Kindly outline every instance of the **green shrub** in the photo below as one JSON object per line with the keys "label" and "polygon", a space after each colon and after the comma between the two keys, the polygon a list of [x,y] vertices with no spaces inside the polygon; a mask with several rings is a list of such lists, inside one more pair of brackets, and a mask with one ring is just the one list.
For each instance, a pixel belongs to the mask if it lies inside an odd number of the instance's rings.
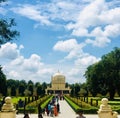
{"label": "green shrub", "polygon": [[[32,107],[30,108],[26,108],[25,111],[27,113],[36,113],[36,108]],[[18,111],[18,113],[24,113],[24,108],[19,108]]]}

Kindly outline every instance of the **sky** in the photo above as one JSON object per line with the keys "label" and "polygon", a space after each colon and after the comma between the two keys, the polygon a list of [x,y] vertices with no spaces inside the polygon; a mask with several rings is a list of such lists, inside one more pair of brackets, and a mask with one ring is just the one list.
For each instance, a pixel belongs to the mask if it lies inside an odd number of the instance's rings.
{"label": "sky", "polygon": [[0,17],[5,19],[14,18],[17,25],[13,28],[20,32],[20,36],[15,40],[11,42],[1,45],[0,52],[0,64],[3,68],[2,69],[8,79],[23,80],[27,81],[31,80],[34,82],[44,82],[48,83],[51,81],[51,77],[58,71],[66,77],[66,82],[71,84],[76,83],[81,83],[86,82],[86,78],[84,76],[87,67],[101,60],[102,56],[112,51],[116,47],[120,47],[120,0],[9,0],[6,2],[0,4]]}

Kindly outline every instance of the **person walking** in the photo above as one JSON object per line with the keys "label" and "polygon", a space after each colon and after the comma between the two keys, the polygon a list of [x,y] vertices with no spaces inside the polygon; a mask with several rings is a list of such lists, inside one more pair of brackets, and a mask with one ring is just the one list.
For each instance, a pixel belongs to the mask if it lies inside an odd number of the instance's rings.
{"label": "person walking", "polygon": [[43,118],[42,113],[42,109],[40,103],[38,106],[38,118]]}
{"label": "person walking", "polygon": [[57,110],[59,114],[60,112],[60,106],[58,101],[57,106]]}
{"label": "person walking", "polygon": [[58,106],[54,105],[54,116],[57,116],[58,114],[57,107]]}
{"label": "person walking", "polygon": [[23,118],[30,118],[28,114],[29,113],[26,113]]}
{"label": "person walking", "polygon": [[81,110],[79,110],[77,114],[79,115],[75,118],[85,118],[87,117],[83,116],[83,111]]}

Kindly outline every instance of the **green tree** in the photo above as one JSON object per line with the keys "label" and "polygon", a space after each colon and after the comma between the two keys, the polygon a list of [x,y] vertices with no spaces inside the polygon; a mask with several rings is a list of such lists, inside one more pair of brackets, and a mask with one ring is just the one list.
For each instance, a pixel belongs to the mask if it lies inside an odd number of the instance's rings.
{"label": "green tree", "polygon": [[5,43],[13,40],[14,38],[15,40],[17,35],[18,37],[19,33],[19,32],[15,30],[13,30],[13,26],[16,26],[15,20],[13,19],[9,19],[9,21],[4,19],[0,19],[0,44],[4,44]]}
{"label": "green tree", "polygon": [[6,96],[7,90],[6,81],[6,77],[2,70],[2,67],[0,65],[0,93],[5,96]]}
{"label": "green tree", "polygon": [[20,95],[23,96],[24,96],[24,92],[27,87],[27,82],[26,84],[25,80],[21,80],[19,84],[18,90]]}
{"label": "green tree", "polygon": [[80,88],[80,84],[78,83],[77,82],[74,86],[74,87],[75,92],[74,90],[75,93],[76,98],[79,94]]}
{"label": "green tree", "polygon": [[34,84],[32,80],[29,80],[28,83],[29,86],[30,84],[33,85],[34,85]]}
{"label": "green tree", "polygon": [[0,0],[0,3],[3,2],[7,1],[5,0]]}
{"label": "green tree", "polygon": [[87,84],[90,91],[93,95],[94,96],[98,95],[97,94],[97,93],[101,93],[102,95],[106,95],[107,91],[108,93],[109,91],[110,99],[114,99],[115,92],[117,91],[120,96],[120,91],[119,93],[120,87],[120,50],[119,48],[115,48],[114,50],[107,54],[102,56],[101,62],[100,60],[99,62],[88,67],[86,73],[85,71],[85,76],[87,79]]}
{"label": "green tree", "polygon": [[110,99],[114,99],[115,92],[117,91],[119,95],[120,94],[119,89],[120,91],[120,48],[114,48],[114,50],[107,54],[102,57],[102,60],[104,68],[105,73],[105,77],[107,84],[108,90],[110,95]]}
{"label": "green tree", "polygon": [[40,96],[42,95],[42,85],[39,84],[37,87],[36,92],[37,90],[37,95]]}
{"label": "green tree", "polygon": [[94,64],[88,67],[86,73],[85,71],[85,76],[87,79],[87,85],[89,90],[93,96],[96,96],[99,90],[98,87],[97,75],[95,69],[96,64]]}
{"label": "green tree", "polygon": [[28,87],[28,91],[30,91],[30,95],[33,95],[34,86],[31,84],[29,84]]}
{"label": "green tree", "polygon": [[11,90],[11,94],[12,96],[16,96],[16,89],[15,85],[12,85]]}

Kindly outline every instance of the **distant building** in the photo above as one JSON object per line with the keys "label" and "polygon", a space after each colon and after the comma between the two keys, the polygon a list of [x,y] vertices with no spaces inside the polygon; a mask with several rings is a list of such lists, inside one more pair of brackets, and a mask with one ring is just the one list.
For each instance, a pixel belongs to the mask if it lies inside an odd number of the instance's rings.
{"label": "distant building", "polygon": [[54,74],[51,78],[51,87],[47,87],[46,92],[46,94],[69,94],[71,90],[69,87],[65,87],[65,83],[66,85],[65,79],[66,79],[64,75],[62,75],[58,70],[58,72]]}

